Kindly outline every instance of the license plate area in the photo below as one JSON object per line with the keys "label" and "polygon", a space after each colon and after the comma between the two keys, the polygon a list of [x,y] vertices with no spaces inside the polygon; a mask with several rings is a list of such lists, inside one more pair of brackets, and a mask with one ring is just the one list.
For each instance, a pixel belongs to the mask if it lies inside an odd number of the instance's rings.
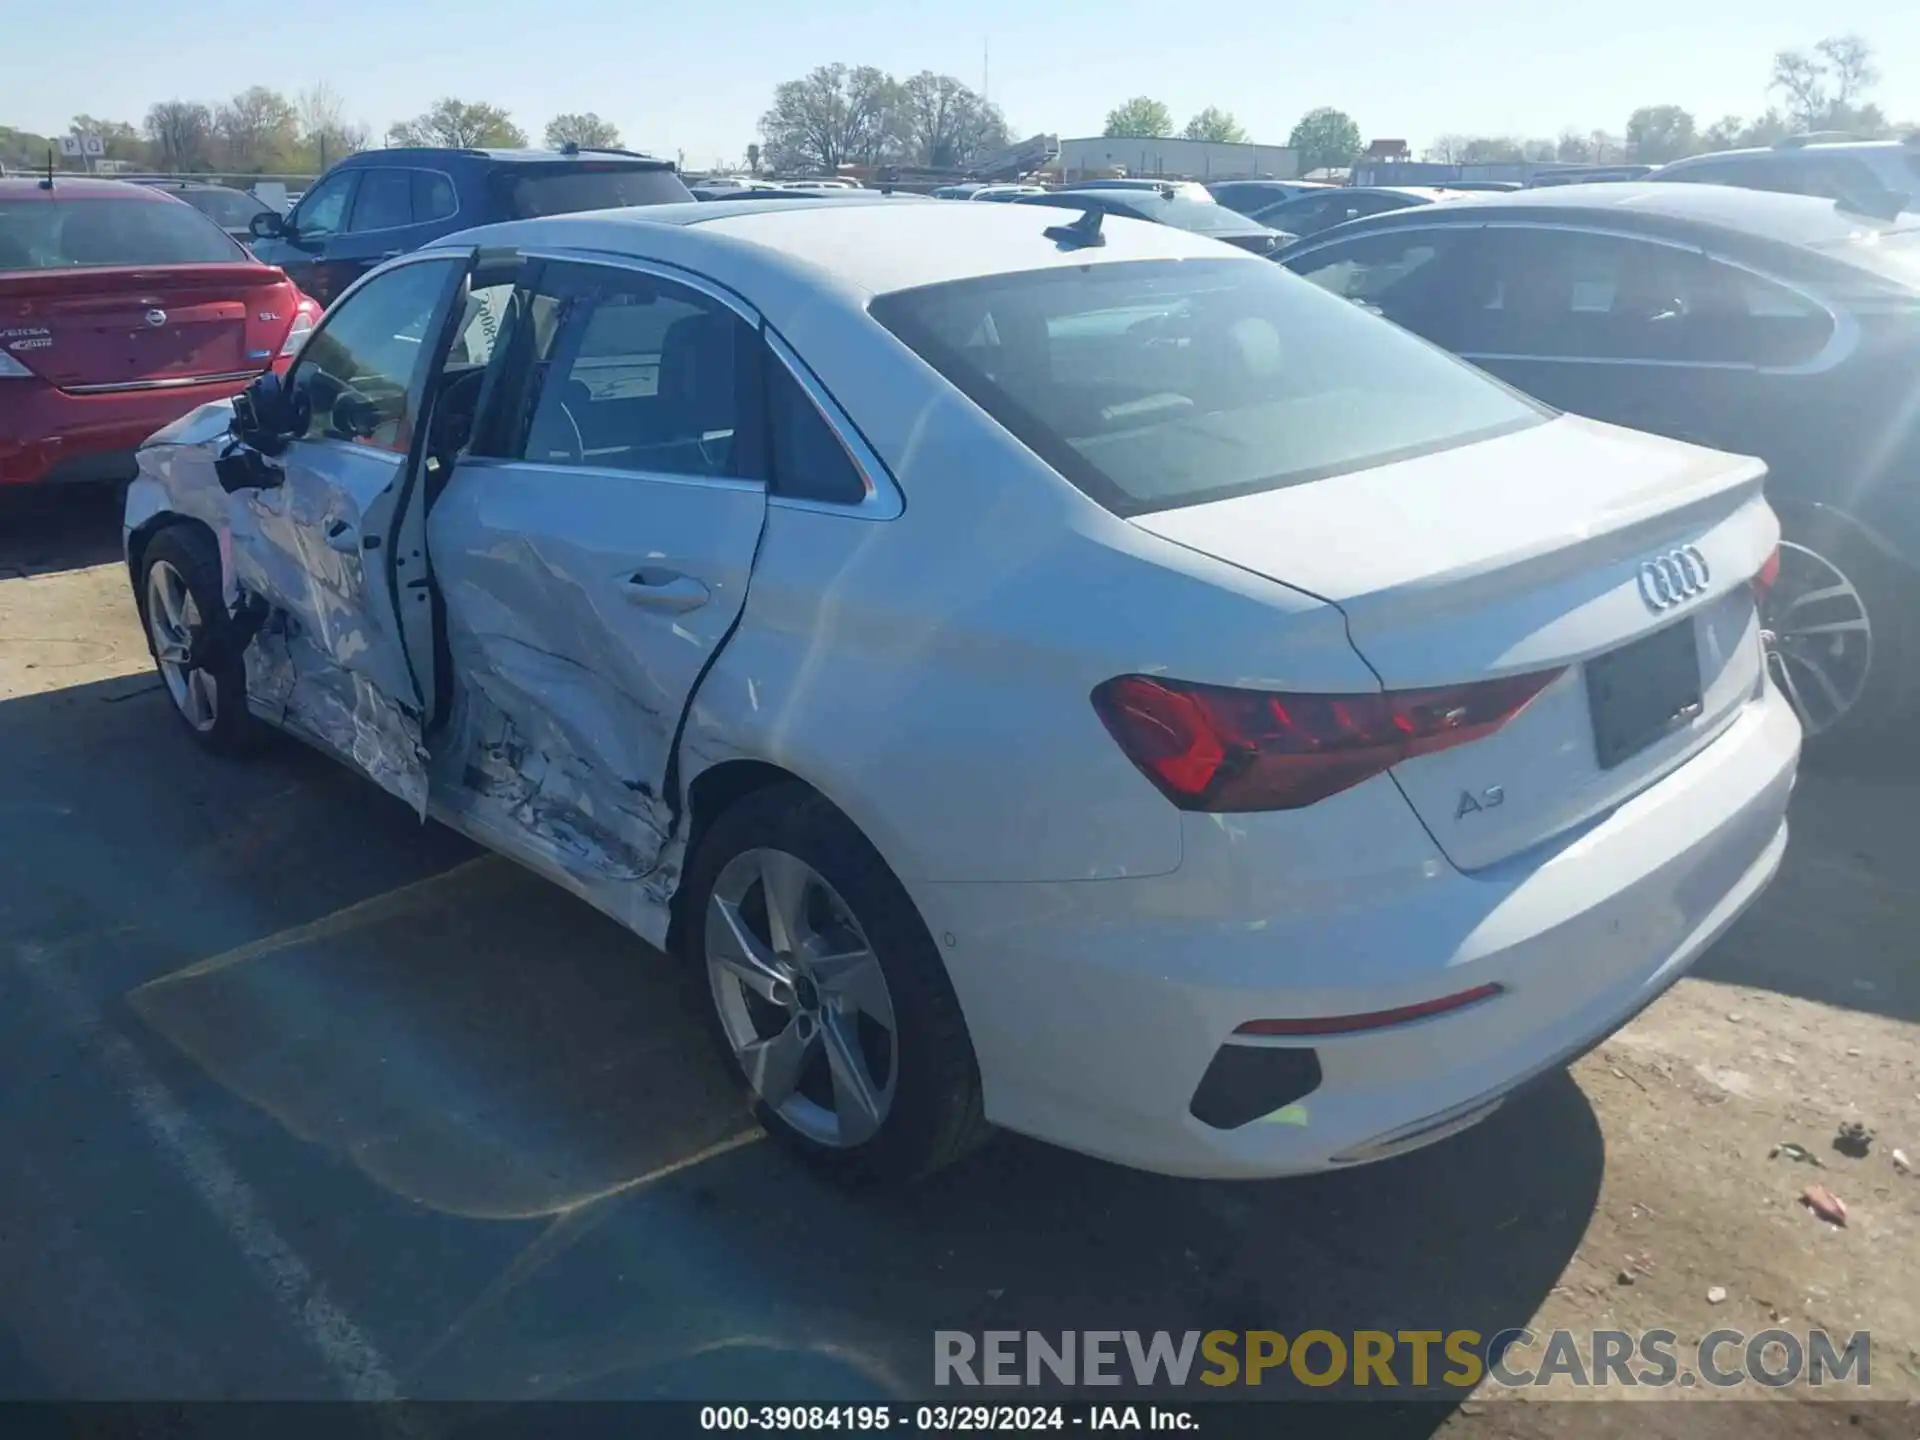
{"label": "license plate area", "polygon": [[1586,663],[1586,682],[1598,763],[1604,771],[1615,767],[1698,716],[1702,710],[1702,682],[1694,624],[1691,617]]}

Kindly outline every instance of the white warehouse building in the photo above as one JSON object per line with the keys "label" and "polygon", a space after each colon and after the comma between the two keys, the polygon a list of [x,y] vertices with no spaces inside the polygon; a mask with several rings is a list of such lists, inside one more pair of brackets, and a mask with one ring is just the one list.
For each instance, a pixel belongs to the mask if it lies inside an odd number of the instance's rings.
{"label": "white warehouse building", "polygon": [[1058,165],[1064,182],[1119,173],[1141,177],[1188,177],[1203,181],[1258,178],[1291,179],[1298,175],[1298,154],[1285,146],[1201,141],[1172,138],[1104,136],[1061,140]]}

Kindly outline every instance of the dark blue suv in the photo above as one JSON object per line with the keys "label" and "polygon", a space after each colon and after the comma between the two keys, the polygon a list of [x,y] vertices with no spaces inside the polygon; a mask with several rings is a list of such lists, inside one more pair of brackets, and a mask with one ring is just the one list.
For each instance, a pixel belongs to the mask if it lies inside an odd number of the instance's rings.
{"label": "dark blue suv", "polygon": [[263,214],[253,220],[253,251],[262,261],[281,267],[303,291],[326,304],[375,264],[457,231],[497,221],[600,209],[692,200],[672,162],[633,152],[570,148],[563,150],[396,148],[360,152],[332,167],[308,189],[289,215]]}

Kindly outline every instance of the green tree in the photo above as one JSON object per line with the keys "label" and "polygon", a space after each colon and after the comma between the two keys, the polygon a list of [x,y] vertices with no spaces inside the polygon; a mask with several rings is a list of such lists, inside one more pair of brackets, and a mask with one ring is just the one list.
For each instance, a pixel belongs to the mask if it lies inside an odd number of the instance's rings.
{"label": "green tree", "polygon": [[1231,113],[1213,106],[1208,106],[1193,116],[1187,123],[1182,133],[1185,139],[1217,143],[1246,143],[1248,134]]}
{"label": "green tree", "polygon": [[776,86],[772,105],[759,119],[767,165],[776,172],[830,172],[849,162],[877,163],[892,146],[898,87],[890,77],[874,67],[852,67],[837,63],[817,67],[805,76]]}
{"label": "green tree", "polygon": [[503,108],[484,102],[466,102],[454,97],[443,97],[420,115],[409,121],[396,122],[389,130],[388,137],[394,144],[452,148],[519,148],[528,144],[526,133],[513,123],[510,114]]}
{"label": "green tree", "polygon": [[623,142],[618,128],[593,112],[559,114],[549,121],[544,132],[545,143],[551,148],[558,150],[572,143],[584,149],[619,149]]}
{"label": "green tree", "polygon": [[1360,128],[1351,116],[1335,108],[1322,106],[1310,110],[1295,124],[1287,145],[1296,152],[1301,173],[1305,174],[1321,168],[1339,168],[1349,166],[1363,147]]}
{"label": "green tree", "polygon": [[1164,138],[1173,135],[1173,122],[1171,113],[1163,103],[1146,96],[1136,96],[1110,111],[1106,118],[1103,134],[1108,137]]}
{"label": "green tree", "polygon": [[1629,117],[1626,127],[1626,142],[1629,155],[1639,163],[1661,164],[1695,152],[1698,146],[1695,120],[1691,113],[1676,105],[1665,104],[1638,108]]}
{"label": "green tree", "polygon": [[296,161],[299,136],[298,114],[293,105],[281,93],[264,86],[254,86],[234,96],[214,112],[214,129],[219,139],[223,165],[235,171],[255,173],[283,170]]}

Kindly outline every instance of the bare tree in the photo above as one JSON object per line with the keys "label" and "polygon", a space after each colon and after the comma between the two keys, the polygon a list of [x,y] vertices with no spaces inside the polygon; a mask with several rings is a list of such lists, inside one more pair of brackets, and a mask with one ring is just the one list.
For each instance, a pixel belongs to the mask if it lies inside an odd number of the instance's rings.
{"label": "bare tree", "polygon": [[544,138],[549,148],[560,149],[570,144],[589,149],[618,149],[623,142],[618,128],[593,112],[557,114],[545,127]]}
{"label": "bare tree", "polygon": [[194,102],[174,100],[157,103],[150,108],[143,122],[144,133],[153,146],[160,165],[169,171],[184,172],[210,169],[214,119],[208,106]]}
{"label": "bare tree", "polygon": [[906,155],[912,162],[933,168],[962,169],[1010,143],[1007,127],[999,109],[956,78],[923,71],[897,86],[892,127]]}
{"label": "bare tree", "polygon": [[873,67],[851,67],[838,63],[817,67],[802,78],[777,85],[772,104],[759,120],[768,164],[776,171],[834,170],[845,163],[879,161],[889,148],[897,87],[884,73]]}
{"label": "bare tree", "polygon": [[1782,50],[1775,55],[1769,89],[1782,91],[1786,97],[1789,118],[1804,131],[1819,129],[1831,105],[1826,90],[1826,70],[1821,62],[1806,50]]}
{"label": "bare tree", "polygon": [[1825,37],[1814,47],[1834,85],[1833,103],[1835,107],[1852,107],[1856,101],[1879,82],[1880,73],[1874,62],[1872,45],[1857,34]]}
{"label": "bare tree", "polygon": [[314,166],[322,172],[343,157],[366,148],[369,137],[367,126],[346,121],[344,103],[338,93],[327,83],[323,81],[300,93],[295,102],[300,141]]}

